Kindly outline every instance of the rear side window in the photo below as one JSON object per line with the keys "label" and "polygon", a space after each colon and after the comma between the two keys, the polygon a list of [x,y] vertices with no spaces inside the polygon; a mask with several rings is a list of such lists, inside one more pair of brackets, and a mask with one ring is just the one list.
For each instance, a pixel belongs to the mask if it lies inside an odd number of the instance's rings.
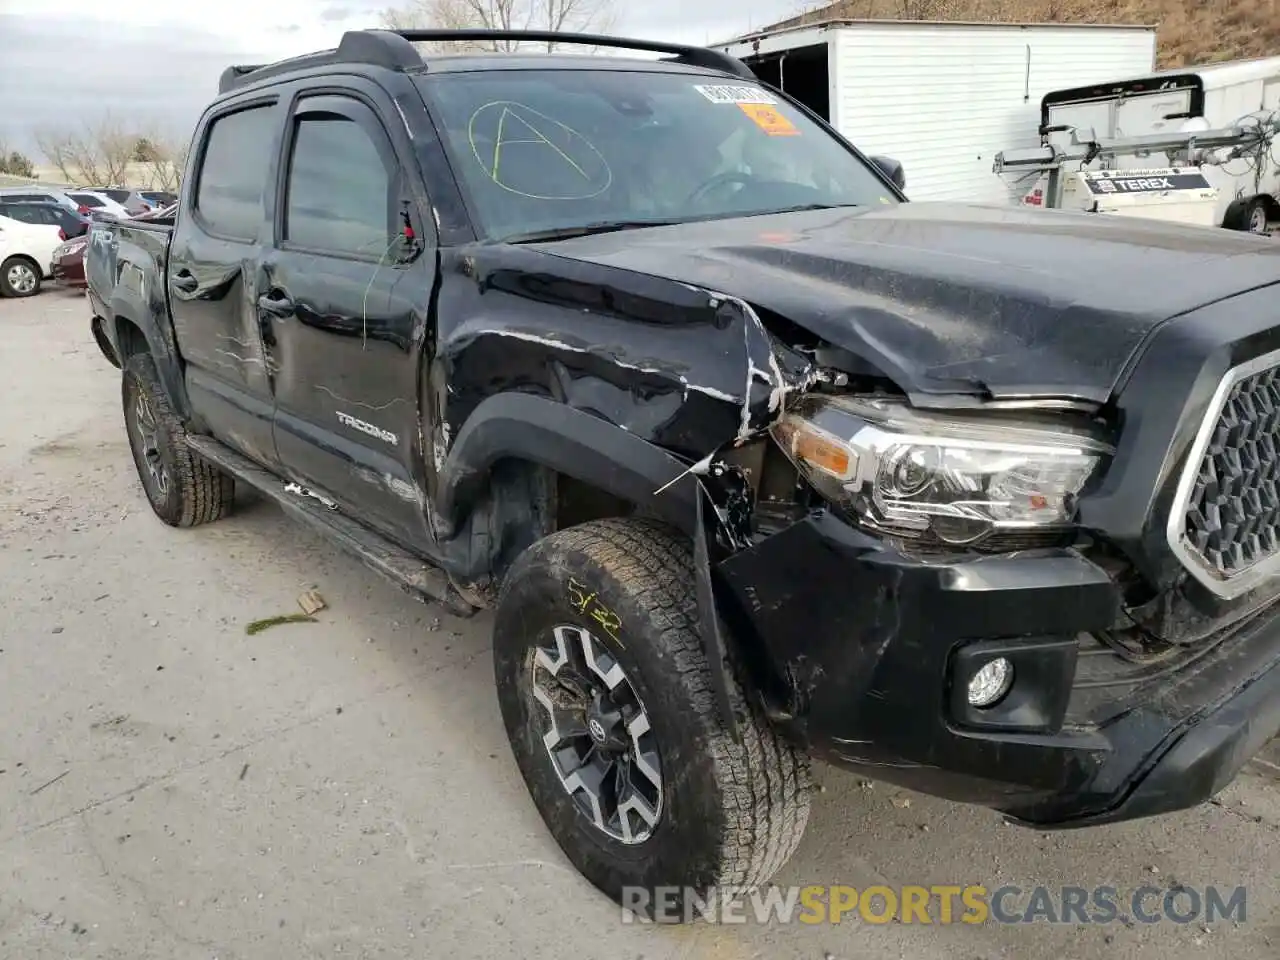
{"label": "rear side window", "polygon": [[390,244],[389,190],[392,182],[376,143],[358,122],[333,114],[311,114],[297,121],[288,179],[284,240],[297,246],[343,254],[378,258],[384,255]]}
{"label": "rear side window", "polygon": [[28,223],[38,223],[45,222],[40,219],[40,213],[38,209],[17,204],[8,205],[5,214],[13,219]]}
{"label": "rear side window", "polygon": [[31,212],[31,222],[55,225],[61,225],[62,219],[58,209],[52,206],[43,204],[25,208]]}
{"label": "rear side window", "polygon": [[275,125],[271,105],[237,111],[216,119],[208,130],[197,186],[195,208],[207,230],[221,236],[249,241],[255,239],[264,217],[263,197],[266,186]]}
{"label": "rear side window", "polygon": [[69,193],[68,196],[78,203],[90,208],[100,208],[105,205],[102,200],[97,197],[86,194]]}

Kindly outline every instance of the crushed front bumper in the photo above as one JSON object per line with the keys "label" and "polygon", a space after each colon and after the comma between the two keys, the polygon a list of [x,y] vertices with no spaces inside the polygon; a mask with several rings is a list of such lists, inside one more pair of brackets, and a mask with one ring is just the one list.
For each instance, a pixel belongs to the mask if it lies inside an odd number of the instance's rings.
{"label": "crushed front bumper", "polygon": [[[991,807],[1029,825],[1059,827],[1127,820],[1193,806],[1215,795],[1280,728],[1280,617],[1273,609],[1153,668],[1136,671],[1090,637],[1115,624],[1118,592],[1105,572],[1073,550],[1040,550],[964,560],[906,556],[887,542],[858,531],[830,512],[820,511],[724,561],[715,569],[727,620],[746,645],[747,661],[793,731],[816,754],[838,765],[930,794]],[[1014,663],[1013,688],[999,703],[984,710],[970,707],[964,694],[973,671],[996,655]]]}

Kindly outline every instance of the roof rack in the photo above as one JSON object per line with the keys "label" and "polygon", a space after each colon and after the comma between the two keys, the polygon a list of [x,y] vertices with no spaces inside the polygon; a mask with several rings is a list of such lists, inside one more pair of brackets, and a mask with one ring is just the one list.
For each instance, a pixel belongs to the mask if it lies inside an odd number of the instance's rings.
{"label": "roof rack", "polygon": [[224,69],[219,82],[219,93],[223,94],[241,84],[307,67],[337,64],[362,63],[400,70],[423,67],[427,63],[412,44],[420,42],[508,40],[625,49],[668,54],[669,61],[724,72],[753,81],[757,78],[742,61],[725,53],[703,47],[596,35],[553,31],[470,29],[451,30],[425,29],[421,30],[367,30],[349,31],[344,34],[337,48],[264,65],[235,65]]}
{"label": "roof rack", "polygon": [[755,76],[743,62],[725,53],[703,47],[654,41],[578,33],[541,30],[461,29],[454,30],[426,29],[389,31],[410,42],[504,40],[553,43],[580,46],[604,47],[670,54],[671,61],[732,74],[755,81]]}

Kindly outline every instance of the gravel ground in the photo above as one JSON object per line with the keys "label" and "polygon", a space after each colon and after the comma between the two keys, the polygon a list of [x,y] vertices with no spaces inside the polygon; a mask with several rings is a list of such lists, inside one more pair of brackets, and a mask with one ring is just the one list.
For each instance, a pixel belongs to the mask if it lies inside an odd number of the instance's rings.
{"label": "gravel ground", "polygon": [[[705,924],[676,928],[631,925],[567,865],[531,806],[507,749],[492,688],[487,616],[464,623],[413,601],[251,495],[241,493],[233,518],[195,531],[170,530],[151,515],[134,476],[119,413],[119,377],[91,343],[85,298],[54,289],[28,301],[0,301],[0,597],[0,958],[262,958],[359,957],[858,958],[1061,960],[1065,958],[1275,958],[1280,952],[1280,756],[1255,762],[1214,804],[1153,821],[1070,833],[1040,834],[1005,825],[991,812],[953,805],[824,769],[809,832],[779,883],[1049,885],[1247,885],[1248,911],[1245,923],[1080,926]],[[285,625],[247,637],[246,622],[296,609],[295,597],[311,584],[329,601],[317,623]]]}

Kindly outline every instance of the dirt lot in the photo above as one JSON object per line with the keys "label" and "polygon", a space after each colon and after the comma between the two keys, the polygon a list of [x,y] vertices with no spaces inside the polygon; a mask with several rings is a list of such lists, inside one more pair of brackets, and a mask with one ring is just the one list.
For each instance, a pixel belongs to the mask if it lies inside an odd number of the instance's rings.
{"label": "dirt lot", "polygon": [[[619,911],[570,870],[532,808],[508,752],[492,690],[487,617],[464,624],[406,597],[260,501],[242,494],[234,518],[197,531],[170,530],[152,517],[135,479],[120,420],[118,377],[89,339],[85,299],[55,290],[28,301],[0,301],[0,598],[0,958],[243,958],[378,957],[805,958],[947,960],[1200,957],[1262,960],[1280,953],[1280,757],[1256,762],[1215,804],[1157,821],[1073,833],[1039,834],[1008,826],[990,812],[943,803],[824,769],[810,830],[780,884],[968,884],[1036,886],[1247,885],[1245,923],[1076,926],[1020,925],[724,925],[658,929],[622,924]],[[329,600],[317,623],[287,625],[246,637],[246,622],[295,609],[295,597],[311,583]]]}

